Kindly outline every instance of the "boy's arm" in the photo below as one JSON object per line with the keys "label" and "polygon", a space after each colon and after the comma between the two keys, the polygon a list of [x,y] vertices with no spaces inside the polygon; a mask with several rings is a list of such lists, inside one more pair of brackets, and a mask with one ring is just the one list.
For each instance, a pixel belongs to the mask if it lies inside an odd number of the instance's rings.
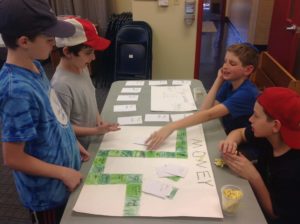
{"label": "boy's arm", "polygon": [[79,141],[77,141],[77,142],[79,146],[79,151],[81,156],[81,160],[84,162],[88,161],[90,158],[90,153],[83,147]]}
{"label": "boy's arm", "polygon": [[238,145],[243,142],[246,142],[245,132],[245,128],[239,128],[241,129],[236,129],[230,132],[226,138],[225,140],[220,141],[219,146],[221,152],[224,153],[231,153],[236,154]]}
{"label": "boy's arm", "polygon": [[201,105],[200,110],[206,110],[212,107],[216,104],[216,97],[217,93],[224,81],[223,77],[222,76],[222,69],[221,67],[218,71],[217,77],[214,82],[212,86],[204,100],[202,104]]}
{"label": "boy's arm", "polygon": [[13,169],[30,175],[47,177],[61,180],[67,186],[70,191],[73,191],[80,183],[82,176],[80,172],[70,168],[56,165],[45,162],[36,158],[25,153],[24,150],[25,143],[21,143],[3,142],[3,154],[4,164]]}
{"label": "boy's arm", "polygon": [[101,121],[97,126],[93,127],[84,127],[72,124],[76,136],[89,136],[93,135],[104,134],[108,132],[120,130],[119,124],[115,123],[108,123]]}
{"label": "boy's arm", "polygon": [[241,154],[239,155],[229,153],[225,153],[227,154],[224,154],[224,160],[226,163],[230,168],[232,170],[240,176],[248,180],[254,191],[263,210],[267,213],[269,217],[273,218],[277,218],[273,210],[272,201],[268,190],[261,176],[257,170],[254,166],[245,156]]}
{"label": "boy's arm", "polygon": [[164,140],[174,131],[179,129],[188,127],[192,126],[211,120],[222,117],[228,114],[229,112],[227,108],[222,104],[218,104],[207,110],[199,111],[194,114],[175,122],[170,123],[166,125],[157,131],[152,134],[146,141],[147,147],[149,149],[157,149]]}

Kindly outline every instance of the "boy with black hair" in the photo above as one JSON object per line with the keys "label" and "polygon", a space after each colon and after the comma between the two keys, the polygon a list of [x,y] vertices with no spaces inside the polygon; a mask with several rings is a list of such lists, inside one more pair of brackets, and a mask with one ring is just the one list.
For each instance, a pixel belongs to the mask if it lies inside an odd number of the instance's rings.
{"label": "boy with black hair", "polygon": [[[32,223],[47,224],[54,224],[59,223],[70,193],[80,184],[82,177],[79,171],[80,165],[80,159],[79,146],[71,126],[54,92],[50,87],[49,82],[41,65],[37,60],[44,60],[48,58],[54,44],[54,36],[66,37],[71,35],[75,32],[74,25],[58,20],[45,0],[0,0],[0,32],[8,51],[6,61],[0,72],[0,109],[1,139],[3,150],[3,158],[6,165],[13,169],[16,187],[23,205],[30,210],[32,217]],[[87,157],[87,152],[81,147],[80,151]]]}
{"label": "boy with black hair", "polygon": [[110,41],[99,36],[94,25],[88,20],[75,17],[64,20],[73,24],[76,28],[76,32],[72,36],[65,38],[56,38],[56,45],[61,56],[61,60],[51,81],[52,86],[55,90],[58,97],[74,129],[76,136],[82,145],[87,148],[92,140],[92,136],[106,133],[110,131],[115,131],[119,130],[118,124],[104,122],[101,117],[97,107],[96,94],[95,88],[91,80],[89,71],[87,67],[95,58],[94,50],[102,51],[109,47]]}
{"label": "boy with black hair", "polygon": [[[277,223],[292,224],[297,223],[300,209],[300,134],[300,95],[290,89],[279,87],[273,87],[265,89],[257,99],[254,108],[254,112],[250,119],[251,125],[246,128],[237,129],[231,132],[224,141],[220,142],[220,149],[223,154],[224,161],[234,172],[248,180],[254,191],[263,210],[269,219],[270,223]],[[262,169],[267,175],[262,175],[246,157],[242,153],[236,154],[239,143],[248,141],[254,143],[264,154],[263,160],[260,160]]]}
{"label": "boy with black hair", "polygon": [[249,122],[248,120],[251,115],[256,98],[258,94],[258,90],[253,83],[249,80],[249,76],[255,71],[258,61],[258,51],[248,44],[235,44],[230,46],[227,50],[222,68],[219,69],[216,80],[215,80],[204,101],[199,112],[197,112],[192,115],[178,121],[170,123],[166,125],[151,135],[146,142],[148,145],[148,149],[155,149],[175,130],[199,124],[217,118],[221,118],[226,133],[228,133],[232,130],[246,126]]}

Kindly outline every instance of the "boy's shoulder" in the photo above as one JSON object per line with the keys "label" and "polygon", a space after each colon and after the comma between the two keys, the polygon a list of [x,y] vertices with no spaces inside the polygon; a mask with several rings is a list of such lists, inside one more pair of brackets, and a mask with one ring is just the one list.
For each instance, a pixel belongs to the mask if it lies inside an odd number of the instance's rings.
{"label": "boy's shoulder", "polygon": [[[33,93],[31,92],[36,90],[35,89],[33,85],[34,76],[37,74],[34,74],[27,69],[18,66],[13,64],[4,64],[1,70],[0,71],[0,86],[1,84],[0,94],[2,97],[5,96],[9,97],[23,98],[25,99],[27,95]],[[43,70],[41,64],[37,61],[35,62],[34,62],[40,71],[42,76],[44,75]]]}

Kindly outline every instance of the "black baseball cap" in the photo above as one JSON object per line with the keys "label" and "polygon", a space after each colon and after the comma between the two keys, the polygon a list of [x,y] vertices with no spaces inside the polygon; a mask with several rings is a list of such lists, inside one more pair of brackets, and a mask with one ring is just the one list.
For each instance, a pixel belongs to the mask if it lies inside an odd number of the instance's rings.
{"label": "black baseball cap", "polygon": [[56,16],[46,0],[0,0],[0,33],[10,35],[25,35],[31,33],[40,33],[49,36],[61,37],[62,38],[72,36],[75,32],[75,27],[69,23],[64,21],[58,20]]}

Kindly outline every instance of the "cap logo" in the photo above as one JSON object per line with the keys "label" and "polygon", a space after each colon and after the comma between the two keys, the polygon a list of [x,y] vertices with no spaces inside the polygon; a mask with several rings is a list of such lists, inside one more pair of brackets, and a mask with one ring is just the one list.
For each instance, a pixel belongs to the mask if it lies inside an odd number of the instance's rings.
{"label": "cap logo", "polygon": [[50,13],[55,14],[52,8],[50,8],[49,11]]}

